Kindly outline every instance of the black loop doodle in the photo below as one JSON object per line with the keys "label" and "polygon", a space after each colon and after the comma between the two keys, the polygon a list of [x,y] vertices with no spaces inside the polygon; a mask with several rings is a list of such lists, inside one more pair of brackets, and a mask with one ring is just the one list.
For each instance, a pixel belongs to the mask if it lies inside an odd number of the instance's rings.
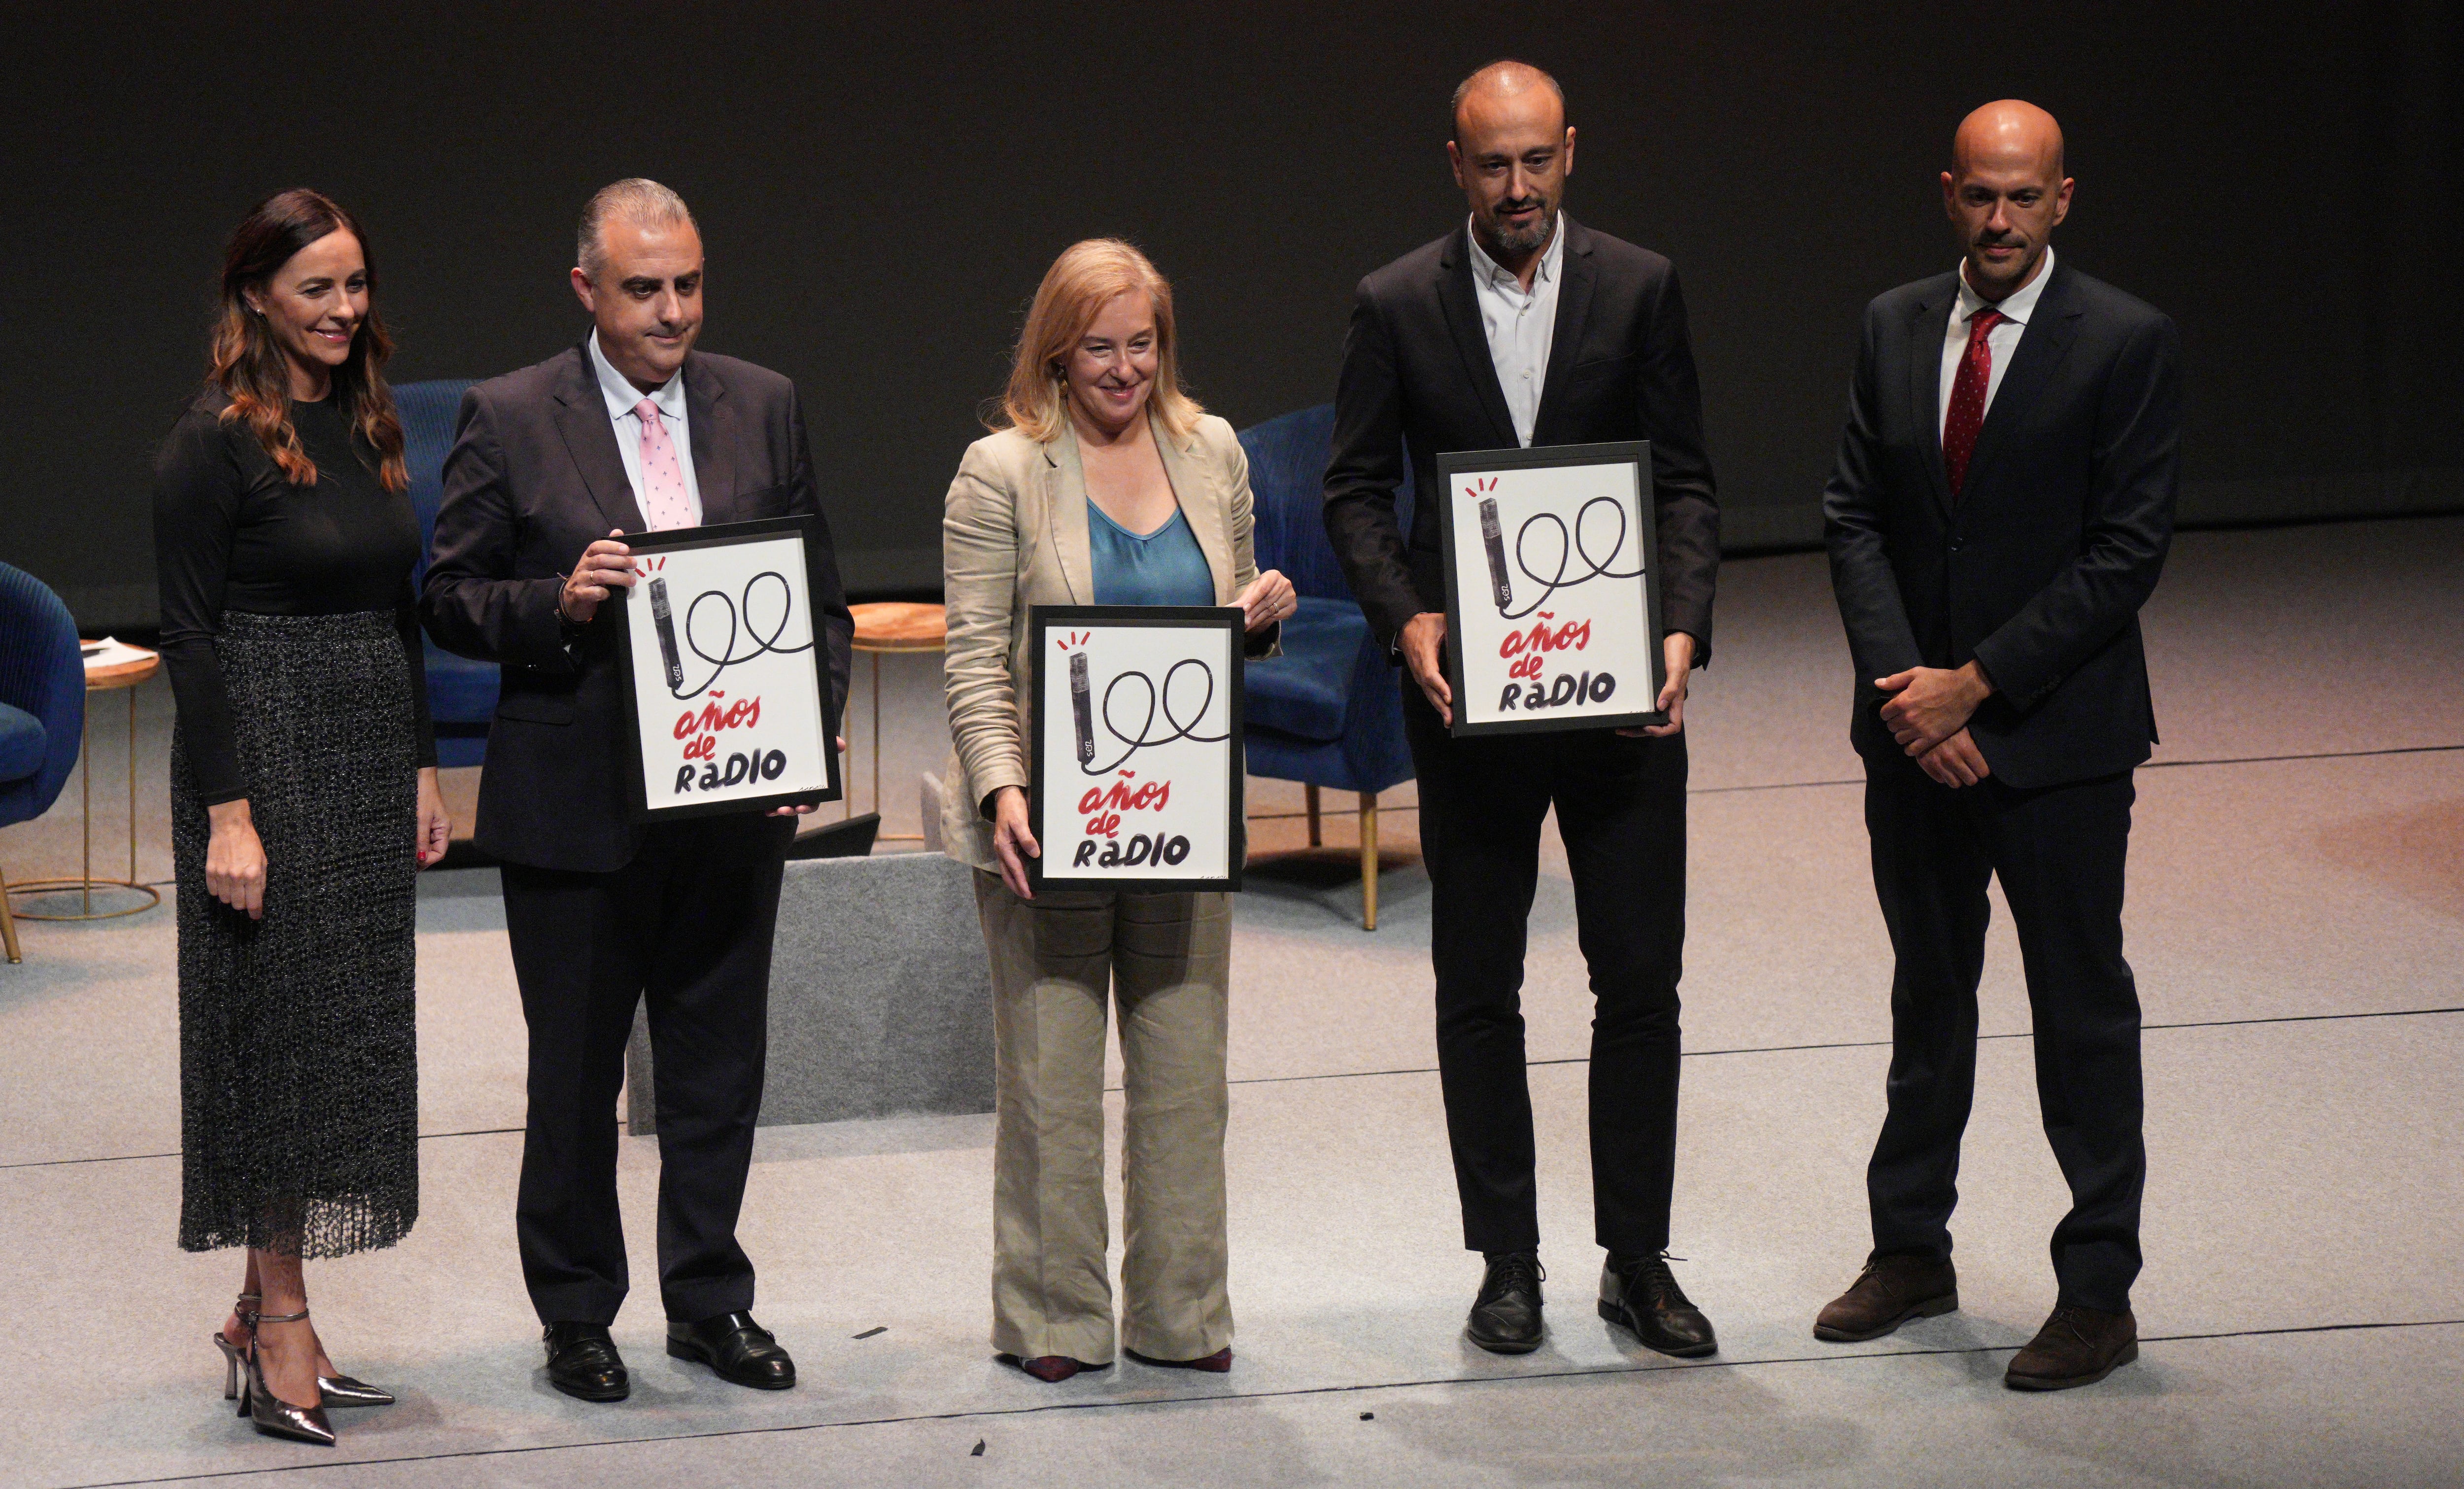
{"label": "black loop doodle", "polygon": [[[794,590],[782,574],[765,570],[750,577],[737,602],[717,590],[706,590],[695,597],[686,611],[683,633],[686,645],[697,658],[713,664],[713,673],[698,686],[686,691],[671,685],[671,696],[685,701],[705,693],[727,668],[770,653],[786,655],[812,650],[812,640],[797,646],[777,646],[792,616]],[[716,656],[702,648],[694,634],[694,621],[704,604],[715,601],[725,610],[729,636]],[[777,582],[782,592],[782,606],[777,626],[765,636],[753,631],[753,600],[756,589],[764,580]],[[751,639],[755,649],[740,656],[735,654],[739,632]]]}
{"label": "black loop doodle", "polygon": [[[1121,755],[1109,765],[1095,766],[1082,759],[1082,773],[1090,776],[1107,775],[1128,762],[1138,750],[1185,739],[1197,743],[1219,743],[1228,738],[1228,732],[1208,737],[1193,732],[1203,720],[1217,690],[1211,666],[1201,658],[1188,657],[1177,661],[1166,672],[1160,691],[1144,672],[1131,669],[1116,675],[1105,688],[1099,714],[1106,731],[1127,746]],[[1133,679],[1147,690],[1146,715],[1133,732],[1124,732],[1111,717],[1114,690]],[[1196,668],[1206,689],[1193,716],[1184,723],[1171,702],[1171,692],[1176,678],[1187,668]],[[1154,738],[1147,737],[1159,710],[1172,732]]]}
{"label": "black loop doodle", "polygon": [[[1624,502],[1614,497],[1602,496],[1590,499],[1577,510],[1570,536],[1565,522],[1553,512],[1543,511],[1527,518],[1517,530],[1514,547],[1515,565],[1526,576],[1541,586],[1539,593],[1519,611],[1499,607],[1502,619],[1515,620],[1534,612],[1549,603],[1553,592],[1603,577],[1626,579],[1642,577],[1643,568],[1624,572],[1610,567],[1625,544],[1630,528]],[[1555,528],[1561,542],[1554,575],[1544,575],[1529,563],[1525,549],[1533,528],[1544,522]],[[1605,558],[1595,558],[1585,538],[1585,523],[1595,507],[1606,506],[1616,518],[1616,534]],[[1570,580],[1567,575],[1571,561],[1578,558],[1587,567]]]}

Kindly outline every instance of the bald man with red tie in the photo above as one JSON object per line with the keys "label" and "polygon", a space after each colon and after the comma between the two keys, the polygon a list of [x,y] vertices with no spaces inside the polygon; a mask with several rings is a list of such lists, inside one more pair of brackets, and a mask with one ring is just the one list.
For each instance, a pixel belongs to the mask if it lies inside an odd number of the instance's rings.
{"label": "bald man with red tie", "polygon": [[1853,1286],[1819,1313],[1817,1338],[1865,1341],[1959,1306],[1949,1231],[1961,1138],[1971,1105],[1990,879],[2000,878],[2024,953],[2043,1124],[2074,1200],[2052,1238],[2057,1306],[2005,1373],[2013,1389],[2052,1389],[2093,1383],[2137,1355],[2128,1291],[2140,1267],[2139,1220],[2145,1175],[2139,1004],[2120,925],[2135,772],[2157,739],[2137,613],[2156,584],[2173,526],[2182,405],[2178,334],[2167,316],[2057,260],[2048,241],[2073,198],[2058,125],[2041,108],[2010,100],[1981,107],[1961,124],[1942,190],[1964,255],[1959,270],[1891,291],[1868,306],[1847,425],[1824,506],[1834,581],[1859,678],[1851,736],[1865,764],[1874,879],[1896,957],[1887,1113],[1867,1174],[1875,1248]]}

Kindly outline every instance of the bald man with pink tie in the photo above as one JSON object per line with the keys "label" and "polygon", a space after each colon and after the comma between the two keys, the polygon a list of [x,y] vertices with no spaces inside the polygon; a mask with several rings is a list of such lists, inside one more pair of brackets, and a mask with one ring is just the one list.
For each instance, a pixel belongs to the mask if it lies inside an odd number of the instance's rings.
{"label": "bald man with pink tie", "polygon": [[[792,1358],[753,1318],[754,1266],[736,1237],[762,1091],[769,964],[790,819],[726,813],[636,827],[629,819],[626,705],[613,594],[635,583],[625,534],[820,513],[806,434],[792,382],[750,364],[693,350],[702,323],[702,250],[695,224],[672,190],[631,179],[602,189],[583,212],[572,285],[595,324],[583,343],[546,362],[473,387],[462,405],[422,597],[423,621],[440,647],[504,666],[475,822],[476,846],[500,860],[508,935],[529,1033],[529,1108],[516,1224],[525,1279],[545,1336],[548,1384],[584,1401],[624,1400],[630,1379],[608,1331],[629,1285],[615,1184],[615,1103],[636,1005],[645,1003],[655,1063],[661,1164],[657,1245],[669,1355],[701,1363],[734,1384],[777,1390],[796,1384]],[[824,523],[815,599],[837,699],[845,699],[852,627]]]}

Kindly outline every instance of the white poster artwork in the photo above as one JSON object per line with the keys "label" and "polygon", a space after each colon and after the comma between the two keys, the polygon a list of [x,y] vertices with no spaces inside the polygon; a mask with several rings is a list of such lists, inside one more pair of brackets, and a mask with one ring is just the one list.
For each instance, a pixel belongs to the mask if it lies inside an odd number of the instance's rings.
{"label": "white poster artwork", "polygon": [[638,741],[643,816],[652,818],[829,799],[838,793],[837,764],[829,736],[826,671],[815,641],[811,588],[802,519],[644,535],[633,541],[638,580],[624,606]]}
{"label": "white poster artwork", "polygon": [[1661,670],[1646,446],[1638,444],[1445,456],[1440,459],[1448,500],[1446,555],[1456,735],[1661,722],[1656,708]]}
{"label": "white poster artwork", "polygon": [[1037,871],[1042,883],[1058,887],[1237,888],[1244,850],[1242,824],[1242,640],[1239,610],[1128,607],[1040,607],[1033,612],[1033,643],[1037,649],[1035,829],[1043,854]]}

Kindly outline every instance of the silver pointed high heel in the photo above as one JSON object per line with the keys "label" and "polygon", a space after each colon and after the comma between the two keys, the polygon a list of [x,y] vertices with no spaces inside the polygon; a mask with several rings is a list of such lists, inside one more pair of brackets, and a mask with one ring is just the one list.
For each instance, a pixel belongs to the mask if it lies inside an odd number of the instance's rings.
{"label": "silver pointed high heel", "polygon": [[[239,1380],[245,1351],[218,1329],[209,1337],[226,1359],[226,1400],[236,1400],[239,1395]],[[257,1310],[250,1305],[262,1302],[260,1295],[243,1293],[236,1297],[233,1312],[243,1325],[253,1331]]]}
{"label": "silver pointed high heel", "polygon": [[[338,1436],[327,1419],[322,1406],[299,1407],[279,1398],[267,1386],[258,1355],[261,1337],[253,1332],[247,1354],[247,1368],[237,1414],[252,1419],[255,1430],[261,1433],[329,1446],[337,1443]],[[310,1318],[308,1309],[291,1315],[258,1316],[254,1323],[301,1322]]]}
{"label": "silver pointed high heel", "polygon": [[318,1376],[322,1405],[327,1408],[356,1408],[396,1405],[396,1397],[380,1388],[374,1387],[348,1375],[327,1376]]}
{"label": "silver pointed high heel", "polygon": [[236,1400],[239,1394],[239,1384],[243,1352],[239,1347],[233,1345],[218,1330],[209,1337],[224,1356],[226,1364],[226,1380],[225,1400]]}
{"label": "silver pointed high heel", "polygon": [[[397,1404],[395,1395],[346,1374],[327,1377],[319,1374],[320,1405],[328,1409],[379,1407]],[[237,1399],[239,1379],[245,1351],[218,1331],[210,1337],[227,1360],[226,1400]],[[253,1334],[257,1312],[247,1305],[262,1301],[258,1295],[241,1294],[235,1304],[235,1311]]]}

